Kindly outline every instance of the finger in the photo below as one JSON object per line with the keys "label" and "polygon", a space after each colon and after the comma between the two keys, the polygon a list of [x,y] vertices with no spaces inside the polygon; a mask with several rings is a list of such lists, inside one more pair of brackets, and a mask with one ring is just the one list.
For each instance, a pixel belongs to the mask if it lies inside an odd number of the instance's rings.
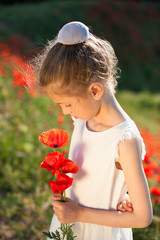
{"label": "finger", "polygon": [[58,195],[52,195],[52,198],[55,200],[60,200],[60,196]]}
{"label": "finger", "polygon": [[[52,198],[57,201],[65,202],[66,200],[63,196],[57,195],[52,195]],[[69,199],[69,198],[68,197],[68,199]]]}
{"label": "finger", "polygon": [[132,212],[134,210],[125,203],[127,202],[123,203],[125,202],[122,202],[122,205],[124,209],[125,207],[126,211]]}
{"label": "finger", "polygon": [[52,203],[54,210],[56,208],[57,209],[61,209],[61,205],[59,203],[61,202],[57,201],[53,201]]}
{"label": "finger", "polygon": [[129,208],[132,207],[132,203],[127,200],[127,204]]}
{"label": "finger", "polygon": [[54,200],[51,204],[53,205],[54,208],[55,206],[55,202]]}
{"label": "finger", "polygon": [[66,205],[65,202],[57,201],[54,200],[52,203],[52,204],[55,209],[56,207],[58,211],[63,211],[61,210],[65,209]]}
{"label": "finger", "polygon": [[126,202],[130,212],[134,211],[133,210],[133,206],[132,203],[127,200],[127,202]]}
{"label": "finger", "polygon": [[59,212],[59,210],[58,212],[56,208],[53,208],[54,213],[58,218]]}
{"label": "finger", "polygon": [[124,202],[123,200],[122,205],[128,212],[130,208],[125,200]]}
{"label": "finger", "polygon": [[117,209],[120,211],[125,212],[126,211],[125,207],[124,209],[121,202],[119,205],[118,203]]}
{"label": "finger", "polygon": [[55,200],[50,203],[55,207],[58,207],[60,202],[58,199],[53,199]]}
{"label": "finger", "polygon": [[71,199],[67,197],[66,200],[67,202],[71,202],[72,200]]}
{"label": "finger", "polygon": [[122,202],[122,204],[123,208],[125,208],[128,212],[129,207],[126,205],[126,201],[124,202]]}

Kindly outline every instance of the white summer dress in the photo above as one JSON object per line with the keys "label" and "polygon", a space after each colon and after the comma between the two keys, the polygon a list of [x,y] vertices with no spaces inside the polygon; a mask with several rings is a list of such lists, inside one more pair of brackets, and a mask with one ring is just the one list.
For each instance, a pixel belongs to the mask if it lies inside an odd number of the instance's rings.
{"label": "white summer dress", "polygon": [[[84,206],[96,209],[115,210],[117,209],[117,204],[123,200],[124,200],[127,190],[127,188],[123,172],[115,167],[115,161],[117,161],[119,157],[118,148],[118,144],[122,141],[136,137],[141,141],[141,157],[143,160],[145,153],[145,145],[135,123],[129,117],[129,119],[111,128],[101,132],[94,132],[87,129],[86,122],[81,120],[75,120],[70,149],[69,158],[79,166],[79,171],[71,177],[74,177],[73,186],[67,190],[67,196],[82,206]],[[116,228],[86,223],[76,223],[73,227],[74,234],[77,236],[74,240],[132,240],[132,232],[131,228]],[[54,215],[51,222],[50,231],[54,231],[61,226],[56,216]]]}

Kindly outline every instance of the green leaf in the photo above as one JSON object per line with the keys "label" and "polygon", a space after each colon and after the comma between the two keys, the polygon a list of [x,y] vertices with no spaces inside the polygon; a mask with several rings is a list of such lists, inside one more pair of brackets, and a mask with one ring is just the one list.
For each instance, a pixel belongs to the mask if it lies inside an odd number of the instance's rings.
{"label": "green leaf", "polygon": [[48,232],[42,232],[42,233],[51,239],[53,239],[53,238],[50,233],[51,232],[46,233]]}
{"label": "green leaf", "polygon": [[60,233],[59,234],[58,230],[55,231],[56,235],[56,239],[58,240],[61,240]]}

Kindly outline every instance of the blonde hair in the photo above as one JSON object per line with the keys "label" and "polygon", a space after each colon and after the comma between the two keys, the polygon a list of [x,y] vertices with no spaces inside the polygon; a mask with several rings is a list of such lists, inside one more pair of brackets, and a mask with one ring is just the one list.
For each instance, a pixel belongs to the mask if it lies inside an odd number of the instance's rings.
{"label": "blonde hair", "polygon": [[117,65],[118,61],[113,48],[111,44],[107,40],[103,40],[90,33],[89,38],[86,42],[81,43],[72,45],[65,45],[57,41],[57,37],[55,40],[49,41],[42,53],[37,56],[34,62],[36,63],[36,70],[39,74],[39,82],[42,87],[45,87],[51,84],[55,85],[55,91],[59,90],[67,92],[73,94],[73,92],[82,90],[88,86],[93,82],[100,82],[110,89],[114,94],[117,85],[118,71]]}

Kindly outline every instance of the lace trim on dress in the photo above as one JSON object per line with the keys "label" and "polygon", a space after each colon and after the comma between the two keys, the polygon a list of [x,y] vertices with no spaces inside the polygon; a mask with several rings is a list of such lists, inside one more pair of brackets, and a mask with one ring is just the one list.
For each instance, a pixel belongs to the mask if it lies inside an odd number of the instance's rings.
{"label": "lace trim on dress", "polygon": [[141,159],[143,160],[145,156],[146,152],[145,147],[145,145],[139,131],[138,130],[134,125],[130,124],[128,124],[124,129],[124,133],[120,136],[121,137],[117,139],[116,147],[115,160],[116,161],[118,161],[119,157],[119,143],[124,141],[128,139],[131,139],[135,137],[138,137],[139,141],[140,139],[141,147]]}
{"label": "lace trim on dress", "polygon": [[73,120],[73,125],[75,125],[75,122],[76,118],[72,116],[71,115],[72,122]]}

